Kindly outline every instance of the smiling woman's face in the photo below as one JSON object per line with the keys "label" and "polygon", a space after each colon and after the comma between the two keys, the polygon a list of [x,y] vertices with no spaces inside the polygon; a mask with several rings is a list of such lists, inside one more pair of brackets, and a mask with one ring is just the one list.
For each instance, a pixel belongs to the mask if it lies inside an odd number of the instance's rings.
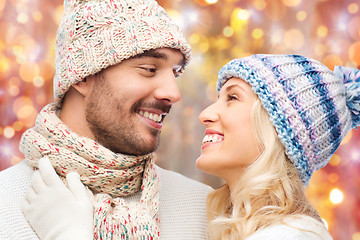
{"label": "smiling woman's face", "polygon": [[241,79],[237,78],[231,78],[225,83],[220,92],[218,100],[207,108],[200,114],[199,119],[202,124],[206,126],[205,136],[203,140],[201,156],[196,160],[196,166],[201,170],[210,174],[218,176],[222,178],[229,183],[237,178],[244,168],[250,165],[256,159],[260,152],[260,145],[256,139],[251,124],[251,114],[253,105],[257,98],[256,94],[252,90],[250,85]]}

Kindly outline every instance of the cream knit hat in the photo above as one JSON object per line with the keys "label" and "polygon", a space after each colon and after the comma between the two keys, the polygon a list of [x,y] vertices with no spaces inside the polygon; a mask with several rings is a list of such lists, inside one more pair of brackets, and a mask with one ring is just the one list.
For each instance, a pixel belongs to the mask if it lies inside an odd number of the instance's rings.
{"label": "cream knit hat", "polygon": [[191,49],[178,26],[170,19],[163,8],[159,6],[155,0],[65,0],[64,5],[64,13],[57,33],[56,44],[56,61],[55,59],[56,70],[54,78],[54,96],[56,105],[61,106],[63,97],[71,85],[83,80],[87,76],[94,74],[112,65],[118,64],[123,60],[142,53],[148,50],[167,47],[171,48],[178,49],[182,52],[185,58],[185,66],[189,62],[191,55],[190,53]]}

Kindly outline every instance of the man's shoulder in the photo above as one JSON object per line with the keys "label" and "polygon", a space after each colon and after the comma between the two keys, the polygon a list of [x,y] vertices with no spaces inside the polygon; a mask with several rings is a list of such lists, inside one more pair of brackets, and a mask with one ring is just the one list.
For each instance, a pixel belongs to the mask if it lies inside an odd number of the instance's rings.
{"label": "man's shoulder", "polygon": [[25,161],[23,161],[19,163],[0,172],[0,196],[7,197],[10,195],[18,196],[22,196],[25,192],[27,188],[30,183],[30,181],[32,173],[32,169],[31,167],[27,165]]}
{"label": "man's shoulder", "polygon": [[0,239],[38,239],[22,213],[20,208],[21,204],[25,197],[26,191],[30,185],[31,177],[33,171],[31,167],[27,165],[25,161],[23,161],[15,165],[0,172]]}

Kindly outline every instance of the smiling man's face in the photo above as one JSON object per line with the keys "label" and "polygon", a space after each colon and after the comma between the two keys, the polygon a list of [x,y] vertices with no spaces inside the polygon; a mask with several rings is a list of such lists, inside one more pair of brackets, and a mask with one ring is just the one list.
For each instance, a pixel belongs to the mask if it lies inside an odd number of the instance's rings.
{"label": "smiling man's face", "polygon": [[85,99],[86,109],[86,120],[96,141],[116,153],[120,153],[134,155],[143,155],[154,151],[157,147],[164,117],[170,110],[172,104],[180,100],[180,95],[176,80],[177,75],[183,66],[184,58],[181,52],[177,50],[166,48],[152,50],[144,54],[123,61],[119,64],[110,67],[104,70],[99,74],[87,78],[87,81],[94,81],[88,85],[91,86],[90,95]]}

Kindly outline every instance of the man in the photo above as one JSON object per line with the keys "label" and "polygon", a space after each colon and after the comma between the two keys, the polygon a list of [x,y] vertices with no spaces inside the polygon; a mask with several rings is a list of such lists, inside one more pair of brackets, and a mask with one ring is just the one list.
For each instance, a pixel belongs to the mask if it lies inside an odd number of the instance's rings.
{"label": "man", "polygon": [[[32,180],[33,169],[38,169],[40,158],[47,157],[52,165],[47,171],[53,168],[63,181],[69,172],[78,172],[83,183],[91,192],[93,207],[94,239],[159,239],[204,239],[206,235],[206,223],[205,202],[209,187],[172,172],[161,169],[154,164],[156,150],[163,121],[173,104],[181,98],[176,82],[178,75],[182,73],[190,58],[190,48],[179,29],[154,0],[67,0],[64,4],[64,14],[58,30],[56,45],[56,70],[54,78],[55,103],[47,105],[38,115],[35,127],[24,133],[20,143],[20,148],[26,159],[19,164],[0,173],[0,239],[37,239],[42,236],[39,232],[35,233],[22,213],[20,207],[31,181],[35,182],[39,175],[35,173]],[[44,205],[44,211],[57,207]],[[39,189],[29,189],[35,194]],[[73,187],[69,181],[69,188]]]}

